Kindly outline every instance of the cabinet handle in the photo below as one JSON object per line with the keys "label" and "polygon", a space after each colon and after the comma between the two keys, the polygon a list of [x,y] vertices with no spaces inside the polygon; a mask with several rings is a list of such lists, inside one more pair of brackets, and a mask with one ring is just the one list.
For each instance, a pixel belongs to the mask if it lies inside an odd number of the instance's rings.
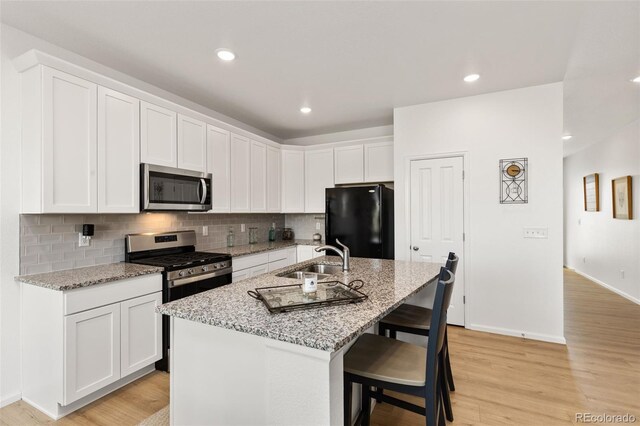
{"label": "cabinet handle", "polygon": [[418,251],[419,249],[419,247],[418,246],[414,246],[411,248],[415,251]]}

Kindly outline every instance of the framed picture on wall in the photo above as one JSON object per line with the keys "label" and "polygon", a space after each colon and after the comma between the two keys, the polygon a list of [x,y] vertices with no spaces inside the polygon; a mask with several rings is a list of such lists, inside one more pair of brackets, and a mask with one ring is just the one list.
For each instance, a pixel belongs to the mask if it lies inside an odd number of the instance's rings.
{"label": "framed picture on wall", "polygon": [[583,177],[584,206],[584,210],[590,212],[596,212],[600,210],[599,205],[599,177],[598,173],[594,173]]}
{"label": "framed picture on wall", "polygon": [[612,191],[613,213],[613,218],[632,220],[632,179],[630,175],[612,180]]}

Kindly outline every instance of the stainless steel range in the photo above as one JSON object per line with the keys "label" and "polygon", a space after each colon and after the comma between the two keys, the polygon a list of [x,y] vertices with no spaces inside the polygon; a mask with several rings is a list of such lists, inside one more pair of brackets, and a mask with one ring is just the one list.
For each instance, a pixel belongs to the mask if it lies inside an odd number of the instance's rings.
{"label": "stainless steel range", "polygon": [[[196,235],[194,231],[176,231],[163,233],[128,234],[125,238],[125,262],[157,266],[164,268],[163,277],[163,304],[231,283],[232,271],[232,258],[227,254],[200,252],[195,251]],[[163,317],[163,359],[156,363],[156,369],[168,371],[169,363],[169,317]]]}

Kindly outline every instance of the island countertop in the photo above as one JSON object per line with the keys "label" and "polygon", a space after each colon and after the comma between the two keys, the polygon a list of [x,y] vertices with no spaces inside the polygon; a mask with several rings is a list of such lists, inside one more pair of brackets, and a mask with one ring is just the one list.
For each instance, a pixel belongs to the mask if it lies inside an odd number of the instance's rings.
{"label": "island countertop", "polygon": [[424,263],[376,259],[352,258],[350,272],[337,274],[325,280],[336,279],[346,283],[360,278],[366,284],[359,290],[368,295],[368,299],[361,303],[317,308],[283,313],[271,314],[262,303],[250,297],[246,291],[261,287],[296,284],[300,281],[276,276],[280,273],[296,270],[311,263],[340,264],[340,258],[324,256],[284,268],[276,271],[168,303],[157,308],[159,313],[184,319],[331,352],[337,351],[413,295],[435,280],[441,265],[433,263]]}

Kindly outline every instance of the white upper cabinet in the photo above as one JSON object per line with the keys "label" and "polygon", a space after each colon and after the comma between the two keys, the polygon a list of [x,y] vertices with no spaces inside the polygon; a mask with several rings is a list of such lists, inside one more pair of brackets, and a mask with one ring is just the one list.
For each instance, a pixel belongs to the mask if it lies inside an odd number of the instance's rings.
{"label": "white upper cabinet", "polygon": [[266,180],[267,184],[267,211],[277,213],[281,211],[281,153],[280,149],[271,146],[267,146],[267,161],[266,170],[267,176]]}
{"label": "white upper cabinet", "polygon": [[230,143],[230,132],[210,125],[207,125],[207,167],[206,172],[212,174],[212,208],[211,212],[222,213],[230,213],[230,193],[231,175],[230,164],[231,160]]}
{"label": "white upper cabinet", "polygon": [[180,114],[178,117],[177,131],[178,129],[177,146],[177,162],[178,168],[202,172],[206,170],[206,123]]}
{"label": "white upper cabinet", "polygon": [[140,139],[140,152],[141,162],[162,166],[177,167],[177,115],[174,111],[142,101],[140,110]]}
{"label": "white upper cabinet", "polygon": [[236,213],[245,213],[251,211],[250,198],[251,190],[250,167],[251,141],[246,138],[232,134],[231,141],[231,208],[231,212]]}
{"label": "white upper cabinet", "polygon": [[250,194],[250,202],[251,212],[261,213],[267,211],[267,173],[266,169],[267,155],[266,145],[263,143],[251,141],[250,156],[250,179],[251,183]]}
{"label": "white upper cabinet", "polygon": [[364,165],[363,163],[364,153],[363,145],[358,145],[339,147],[334,148],[335,174],[335,184],[358,183],[364,182]]}
{"label": "white upper cabinet", "polygon": [[334,176],[333,149],[316,150],[305,151],[305,213],[325,213],[325,189],[334,187]]}
{"label": "white upper cabinet", "polygon": [[305,179],[304,166],[305,164],[304,151],[282,150],[282,213],[303,213],[305,206]]}
{"label": "white upper cabinet", "polygon": [[98,132],[97,136],[98,180],[98,211],[113,213],[138,213],[140,205],[139,192],[139,100],[124,94],[98,86],[97,120]]}
{"label": "white upper cabinet", "polygon": [[22,212],[27,213],[97,213],[97,85],[71,75],[43,66],[35,66],[22,74],[22,168]]}
{"label": "white upper cabinet", "polygon": [[394,180],[394,159],[393,142],[381,142],[379,143],[373,143],[364,145],[364,182],[388,182]]}

